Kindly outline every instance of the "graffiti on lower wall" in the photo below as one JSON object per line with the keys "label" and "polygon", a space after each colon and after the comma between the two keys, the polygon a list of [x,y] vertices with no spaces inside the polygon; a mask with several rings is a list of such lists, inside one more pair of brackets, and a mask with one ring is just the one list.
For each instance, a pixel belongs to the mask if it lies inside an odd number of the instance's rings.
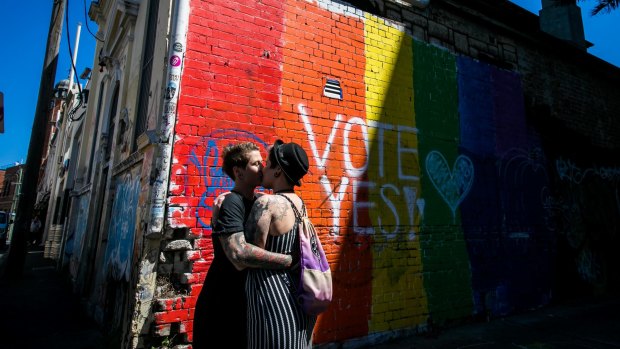
{"label": "graffiti on lower wall", "polygon": [[620,168],[616,167],[595,167],[583,169],[571,161],[563,159],[558,159],[555,164],[556,166],[556,170],[561,180],[564,180],[572,182],[576,184],[580,184],[589,176],[593,176],[605,180],[615,182],[620,180]]}
{"label": "graffiti on lower wall", "polygon": [[582,283],[575,286],[582,289],[586,285],[594,285],[599,288],[618,283],[618,279],[613,274],[610,265],[620,265],[620,261],[613,250],[618,241],[617,232],[620,227],[620,168],[613,166],[602,166],[587,162],[583,165],[573,159],[561,157],[555,160],[554,165],[559,188],[553,191],[549,189],[544,192],[543,202],[549,229],[559,234],[559,253],[567,254],[574,265],[574,273]]}
{"label": "graffiti on lower wall", "polygon": [[69,262],[70,273],[74,279],[77,277],[86,235],[86,228],[88,217],[90,198],[89,194],[78,196],[78,211],[76,220],[76,224],[74,230],[74,234],[69,238],[73,241],[71,243],[67,242],[66,246],[71,246],[71,248],[65,247],[70,252],[64,252],[70,255]]}
{"label": "graffiti on lower wall", "polygon": [[104,262],[104,270],[106,270],[107,276],[115,280],[119,280],[129,281],[131,274],[131,265],[133,256],[134,238],[134,233],[136,230],[136,225],[138,202],[140,190],[140,177],[131,173],[127,173],[118,178],[115,188],[114,200],[112,206],[111,216],[106,250]]}

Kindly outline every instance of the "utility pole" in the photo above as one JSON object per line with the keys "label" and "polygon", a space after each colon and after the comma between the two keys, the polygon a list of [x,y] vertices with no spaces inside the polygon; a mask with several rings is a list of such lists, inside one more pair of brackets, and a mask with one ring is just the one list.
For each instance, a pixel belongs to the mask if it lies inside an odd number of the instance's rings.
{"label": "utility pole", "polygon": [[[21,190],[22,178],[24,167],[20,165],[17,175],[17,181],[15,184],[15,188],[10,211],[11,219],[16,211],[18,206],[21,195]],[[10,240],[12,236],[14,229],[15,224],[14,223],[9,226],[8,236]]]}
{"label": "utility pole", "polygon": [[41,163],[49,107],[51,100],[57,66],[58,56],[62,32],[62,28],[66,4],[65,0],[52,0],[53,4],[45,57],[41,78],[37,104],[31,134],[28,153],[23,176],[22,195],[18,204],[12,237],[4,277],[11,279],[19,279],[23,274],[26,252],[26,244],[35,201]]}

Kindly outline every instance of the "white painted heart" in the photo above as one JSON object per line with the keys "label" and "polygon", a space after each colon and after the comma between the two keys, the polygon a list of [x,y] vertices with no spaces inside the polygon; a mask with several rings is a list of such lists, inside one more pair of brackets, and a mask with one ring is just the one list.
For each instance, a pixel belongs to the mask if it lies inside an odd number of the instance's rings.
{"label": "white painted heart", "polygon": [[474,167],[470,158],[464,155],[458,155],[451,170],[447,162],[441,153],[437,151],[430,151],[425,160],[426,169],[431,181],[443,199],[451,209],[454,214],[457,208],[467,195],[472,186],[474,178]]}

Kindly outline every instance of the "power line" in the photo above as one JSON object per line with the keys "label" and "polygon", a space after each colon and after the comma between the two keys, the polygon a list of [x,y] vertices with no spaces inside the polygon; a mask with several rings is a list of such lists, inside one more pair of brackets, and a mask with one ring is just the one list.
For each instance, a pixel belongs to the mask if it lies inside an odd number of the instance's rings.
{"label": "power line", "polygon": [[105,42],[104,41],[94,34],[92,32],[90,29],[88,24],[89,20],[87,15],[86,4],[86,0],[83,0],[84,15],[87,31],[97,40],[101,42]]}

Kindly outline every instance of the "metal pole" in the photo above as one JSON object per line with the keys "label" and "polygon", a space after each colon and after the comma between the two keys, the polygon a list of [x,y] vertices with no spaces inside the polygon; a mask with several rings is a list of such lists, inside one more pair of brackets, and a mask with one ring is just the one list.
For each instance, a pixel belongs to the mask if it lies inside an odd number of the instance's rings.
{"label": "metal pole", "polygon": [[80,36],[81,28],[81,23],[78,22],[76,34],[75,44],[74,46],[75,48],[73,53],[72,64],[70,68],[70,70],[68,92],[71,92],[73,87],[73,83],[74,73],[75,73],[74,68],[77,64],[77,57],[79,45]]}
{"label": "metal pole", "polygon": [[[19,201],[21,194],[21,187],[23,170],[23,166],[20,165],[20,167],[18,170],[18,179],[16,184],[10,212],[11,218],[16,211],[17,206],[18,208]],[[9,228],[8,235],[7,239],[8,238],[10,242],[12,240],[11,239],[15,224],[15,220],[14,219]]]}
{"label": "metal pole", "polygon": [[166,191],[169,183],[169,177],[172,161],[172,148],[174,140],[173,134],[177,116],[176,109],[179,93],[179,85],[180,79],[173,81],[169,78],[175,76],[180,78],[184,62],[190,9],[189,0],[181,0],[175,3],[177,7],[175,13],[168,53],[168,67],[166,76],[168,78],[164,102],[164,112],[159,122],[158,135],[158,151],[156,179],[152,188],[150,211],[150,226],[146,233],[149,238],[160,238],[164,227]]}

